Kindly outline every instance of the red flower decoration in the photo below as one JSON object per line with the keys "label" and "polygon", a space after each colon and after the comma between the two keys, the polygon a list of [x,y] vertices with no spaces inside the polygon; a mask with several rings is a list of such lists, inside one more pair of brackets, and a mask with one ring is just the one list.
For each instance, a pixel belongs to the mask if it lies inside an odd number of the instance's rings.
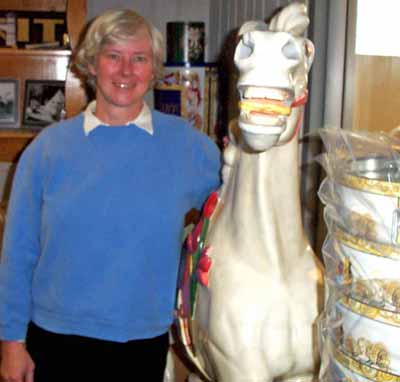
{"label": "red flower decoration", "polygon": [[199,283],[206,287],[208,287],[209,283],[209,270],[212,264],[212,260],[211,259],[208,255],[209,249],[209,247],[205,247],[202,252],[197,264],[196,274],[198,279]]}
{"label": "red flower decoration", "polygon": [[212,262],[210,257],[206,255],[202,255],[199,260],[198,263],[197,267],[203,272],[208,272],[211,266],[211,264]]}
{"label": "red flower decoration", "polygon": [[202,270],[197,270],[197,276],[199,283],[206,287],[208,287],[209,286],[209,282],[208,273],[204,272],[200,271]]}
{"label": "red flower decoration", "polygon": [[218,202],[218,193],[219,192],[215,191],[211,193],[206,202],[204,206],[203,213],[206,218],[210,218],[215,209],[216,206]]}
{"label": "red flower decoration", "polygon": [[202,231],[203,225],[203,220],[200,220],[195,227],[192,232],[194,243],[197,249],[197,244],[199,243],[200,237]]}
{"label": "red flower decoration", "polygon": [[203,221],[201,219],[198,224],[195,227],[188,235],[186,239],[186,247],[189,253],[194,253],[197,249],[198,245],[200,241],[200,237],[202,230],[203,225]]}

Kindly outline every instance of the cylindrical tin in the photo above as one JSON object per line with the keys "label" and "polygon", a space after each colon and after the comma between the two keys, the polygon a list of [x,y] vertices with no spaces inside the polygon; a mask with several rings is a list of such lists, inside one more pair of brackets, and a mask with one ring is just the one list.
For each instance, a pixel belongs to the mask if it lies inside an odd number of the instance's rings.
{"label": "cylindrical tin", "polygon": [[205,26],[203,22],[167,22],[167,60],[169,64],[181,64],[185,63],[196,64],[200,64],[204,63]]}
{"label": "cylindrical tin", "polygon": [[341,219],[340,223],[345,226],[347,230],[355,235],[364,237],[371,241],[395,245],[400,245],[400,170],[400,163],[389,158],[361,158],[352,161],[351,168],[342,170],[335,180],[327,179],[321,184],[319,195],[327,200],[328,204],[332,205],[336,211],[336,215]]}
{"label": "cylindrical tin", "polygon": [[341,319],[341,337],[337,342],[340,347],[339,352],[342,354],[336,354],[336,359],[341,364],[361,375],[373,381],[399,381],[400,371],[400,353],[397,340],[398,336],[398,327],[369,317],[355,313],[345,305],[337,302],[336,306]]}

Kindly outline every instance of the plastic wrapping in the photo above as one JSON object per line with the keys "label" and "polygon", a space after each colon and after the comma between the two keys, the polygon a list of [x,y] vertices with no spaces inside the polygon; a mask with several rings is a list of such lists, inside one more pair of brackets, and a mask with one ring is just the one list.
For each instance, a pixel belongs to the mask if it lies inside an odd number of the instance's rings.
{"label": "plastic wrapping", "polygon": [[341,130],[325,129],[321,134],[327,152],[319,158],[327,174],[320,187],[319,196],[325,206],[324,217],[328,231],[322,250],[326,271],[326,299],[324,312],[319,323],[321,346],[321,363],[320,381],[347,381],[400,381],[400,182],[400,158],[398,141],[384,134],[362,134]]}

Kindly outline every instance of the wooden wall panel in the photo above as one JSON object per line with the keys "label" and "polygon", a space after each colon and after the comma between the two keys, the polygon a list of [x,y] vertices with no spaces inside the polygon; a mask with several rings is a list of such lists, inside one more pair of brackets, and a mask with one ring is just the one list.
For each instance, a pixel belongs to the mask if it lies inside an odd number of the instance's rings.
{"label": "wooden wall panel", "polygon": [[66,4],[67,0],[0,0],[0,10],[28,11],[44,11],[63,12],[66,8]]}
{"label": "wooden wall panel", "polygon": [[400,125],[400,58],[392,57],[368,56],[355,56],[355,74],[353,96],[354,94],[353,105],[352,130],[383,131],[387,132]]}

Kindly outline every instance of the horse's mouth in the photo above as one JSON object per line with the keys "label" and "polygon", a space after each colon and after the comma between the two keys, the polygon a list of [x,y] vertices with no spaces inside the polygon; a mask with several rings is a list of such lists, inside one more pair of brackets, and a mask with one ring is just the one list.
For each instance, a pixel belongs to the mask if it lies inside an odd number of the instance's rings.
{"label": "horse's mouth", "polygon": [[[268,134],[280,134],[285,129],[287,117],[291,114],[291,106],[293,102],[293,91],[286,89],[271,88],[254,86],[239,86],[240,100],[239,104],[240,112],[239,120],[242,125],[246,125],[247,129],[252,130],[253,133]],[[260,128],[264,131],[259,131]]]}

